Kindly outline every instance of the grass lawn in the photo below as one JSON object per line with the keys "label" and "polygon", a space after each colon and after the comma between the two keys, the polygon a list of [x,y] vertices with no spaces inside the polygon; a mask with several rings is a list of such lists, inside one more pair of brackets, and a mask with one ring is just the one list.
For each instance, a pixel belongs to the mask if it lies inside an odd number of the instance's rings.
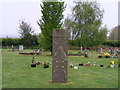
{"label": "grass lawn", "polygon": [[[31,65],[32,56],[28,55],[19,55],[19,51],[13,52],[9,52],[5,49],[3,49],[2,62],[2,87],[5,88],[118,88],[118,69],[117,65],[118,63],[118,59],[112,58],[105,58],[99,59],[97,56],[97,54],[90,53],[90,57],[89,58],[85,58],[82,56],[69,56],[68,58],[68,62],[72,62],[75,66],[79,66],[77,65],[81,62],[85,63],[90,62],[91,62],[92,66],[88,67],[84,66],[79,68],[78,70],[68,67],[68,83],[50,83],[52,80],[52,66],[50,63],[50,68],[43,68],[43,64],[42,64],[37,67],[33,68],[32,69],[30,63]],[[52,57],[50,56],[45,56],[50,53],[48,52],[47,52],[43,54],[35,57],[35,61],[39,61],[44,62],[45,60],[52,61]],[[111,61],[115,61],[116,67],[114,68],[102,68],[98,66],[96,67],[93,66],[93,62],[96,61],[97,65],[104,64],[102,65],[108,66],[110,62]]]}

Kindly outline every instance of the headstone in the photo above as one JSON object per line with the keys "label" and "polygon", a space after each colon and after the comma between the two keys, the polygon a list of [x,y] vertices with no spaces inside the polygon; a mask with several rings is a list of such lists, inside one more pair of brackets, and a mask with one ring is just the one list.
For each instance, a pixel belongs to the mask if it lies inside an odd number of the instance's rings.
{"label": "headstone", "polygon": [[52,46],[53,44],[52,55],[53,53],[52,68],[52,81],[55,83],[66,83],[67,81],[67,58],[68,54],[67,56],[68,50],[68,44],[67,35],[68,31],[66,30],[53,30],[53,41],[51,42],[53,42]]}
{"label": "headstone", "polygon": [[118,49],[116,49],[113,51],[115,52],[113,53],[118,55],[118,51],[119,53]]}
{"label": "headstone", "polygon": [[114,54],[114,49],[112,48],[111,47],[110,52],[111,55]]}
{"label": "headstone", "polygon": [[81,45],[80,52],[82,52],[82,47]]}
{"label": "headstone", "polygon": [[9,46],[7,46],[7,49],[9,49]]}
{"label": "headstone", "polygon": [[88,50],[86,48],[84,51],[85,57],[88,57]]}
{"label": "headstone", "polygon": [[101,53],[103,53],[103,49],[101,47]]}
{"label": "headstone", "polygon": [[24,49],[23,45],[19,45],[19,51],[22,51]]}
{"label": "headstone", "polygon": [[98,52],[99,48],[96,48],[96,52]]}
{"label": "headstone", "polygon": [[34,57],[32,57],[32,63],[36,62],[34,61]]}
{"label": "headstone", "polygon": [[14,46],[12,44],[12,52],[14,52]]}

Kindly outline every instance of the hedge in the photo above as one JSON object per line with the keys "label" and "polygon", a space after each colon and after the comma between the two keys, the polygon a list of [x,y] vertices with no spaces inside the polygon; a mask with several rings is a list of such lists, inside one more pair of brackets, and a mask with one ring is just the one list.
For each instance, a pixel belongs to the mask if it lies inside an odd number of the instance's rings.
{"label": "hedge", "polygon": [[[20,38],[0,38],[1,39],[2,39],[2,46],[9,46],[14,45],[15,46],[23,44],[22,40]],[[115,47],[120,47],[120,41],[114,40],[108,40],[104,42],[103,45]],[[73,49],[79,49],[75,47],[79,47],[78,46],[75,40],[69,40],[68,43],[70,48],[73,47],[75,48]],[[36,45],[35,44],[35,46],[36,46]]]}
{"label": "hedge", "polygon": [[116,40],[108,40],[104,42],[103,45],[115,47],[120,47],[120,41]]}
{"label": "hedge", "polygon": [[22,44],[22,42],[20,38],[2,38],[2,46],[11,46],[12,45],[16,46]]}
{"label": "hedge", "polygon": [[[107,40],[101,45],[104,45],[110,47],[120,47],[120,41],[116,40]],[[68,43],[70,49],[78,49],[78,46],[75,40],[69,40]],[[94,47],[95,47],[95,46],[94,45]],[[80,47],[79,46],[79,48],[80,48]]]}

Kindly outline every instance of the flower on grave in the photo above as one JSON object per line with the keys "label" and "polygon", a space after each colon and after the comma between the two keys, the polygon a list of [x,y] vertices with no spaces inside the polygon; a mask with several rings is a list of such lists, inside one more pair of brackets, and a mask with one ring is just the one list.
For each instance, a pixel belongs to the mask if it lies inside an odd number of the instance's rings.
{"label": "flower on grave", "polygon": [[71,68],[74,67],[74,66],[71,62],[70,65]]}
{"label": "flower on grave", "polygon": [[49,65],[49,61],[46,61],[43,63]]}
{"label": "flower on grave", "polygon": [[39,65],[42,63],[40,61],[36,61],[36,64]]}
{"label": "flower on grave", "polygon": [[110,64],[115,64],[115,62],[114,61],[110,61]]}
{"label": "flower on grave", "polygon": [[95,63],[94,66],[97,66]]}
{"label": "flower on grave", "polygon": [[90,62],[87,63],[90,64]]}
{"label": "flower on grave", "polygon": [[119,55],[115,54],[114,53],[113,58],[118,58],[118,56]]}
{"label": "flower on grave", "polygon": [[116,66],[113,64],[109,66],[112,68],[114,68]]}
{"label": "flower on grave", "polygon": [[110,56],[110,54],[109,53],[105,53],[102,55],[106,56]]}
{"label": "flower on grave", "polygon": [[44,64],[44,68],[48,68],[49,66],[49,61],[45,61]]}
{"label": "flower on grave", "polygon": [[110,57],[110,54],[108,53],[104,53],[103,56],[107,58],[108,57]]}
{"label": "flower on grave", "polygon": [[50,63],[47,61],[45,61],[45,63]]}
{"label": "flower on grave", "polygon": [[78,69],[77,65],[76,67],[75,65],[74,69]]}

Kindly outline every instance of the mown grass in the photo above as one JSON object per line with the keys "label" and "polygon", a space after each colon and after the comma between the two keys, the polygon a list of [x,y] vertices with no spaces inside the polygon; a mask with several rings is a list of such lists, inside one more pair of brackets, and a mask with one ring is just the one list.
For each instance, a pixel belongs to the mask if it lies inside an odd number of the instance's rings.
{"label": "mown grass", "polygon": [[[5,88],[118,88],[118,69],[117,65],[118,63],[118,59],[112,58],[105,58],[99,59],[97,56],[97,54],[90,53],[90,54],[89,58],[85,58],[82,56],[69,56],[68,59],[69,64],[71,61],[76,67],[81,62],[85,63],[84,64],[88,62],[91,62],[91,66],[89,67],[84,66],[79,68],[78,70],[68,67],[68,83],[50,83],[52,80],[52,64],[50,64],[50,67],[45,69],[44,67],[43,69],[43,64],[40,65],[34,68],[31,68],[30,66],[32,58],[32,56],[30,55],[19,55],[19,51],[13,52],[7,51],[9,50],[4,49],[2,53],[3,53],[2,58],[2,87]],[[50,54],[49,52],[45,52],[44,54],[37,56],[35,56],[35,61],[39,61],[43,62],[47,59],[50,63],[52,61],[52,57],[50,56],[45,56]],[[100,64],[104,64],[102,65],[107,66],[110,64],[110,61],[115,61],[116,66],[114,67],[116,68],[103,68],[99,67]],[[95,60],[96,61],[97,67],[94,67],[93,65]],[[28,51],[32,51],[30,50],[25,50]]]}

